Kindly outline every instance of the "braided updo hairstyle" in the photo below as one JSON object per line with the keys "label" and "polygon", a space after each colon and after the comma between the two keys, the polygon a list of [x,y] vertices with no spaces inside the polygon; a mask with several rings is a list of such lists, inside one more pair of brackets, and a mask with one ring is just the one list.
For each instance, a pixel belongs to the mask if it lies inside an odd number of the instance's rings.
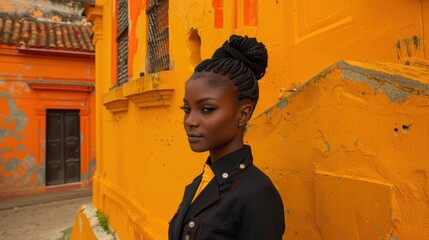
{"label": "braided updo hairstyle", "polygon": [[238,101],[247,98],[252,100],[250,101],[257,101],[259,97],[259,93],[258,80],[264,76],[267,67],[268,55],[264,44],[256,40],[256,38],[251,38],[244,36],[232,35],[229,40],[224,42],[222,46],[216,50],[212,57],[203,61],[195,67],[195,72],[210,71],[224,75],[230,78],[237,89],[238,95]]}

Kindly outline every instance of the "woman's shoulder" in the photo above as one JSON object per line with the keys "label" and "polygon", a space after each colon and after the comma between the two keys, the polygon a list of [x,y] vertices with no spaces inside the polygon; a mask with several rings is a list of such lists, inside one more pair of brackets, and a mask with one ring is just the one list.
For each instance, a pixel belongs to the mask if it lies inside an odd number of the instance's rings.
{"label": "woman's shoulder", "polygon": [[277,190],[269,177],[262,171],[257,167],[255,165],[251,165],[247,170],[243,172],[240,177],[240,181],[244,189],[251,192],[261,192],[259,191],[267,192],[265,191],[272,192],[277,192]]}

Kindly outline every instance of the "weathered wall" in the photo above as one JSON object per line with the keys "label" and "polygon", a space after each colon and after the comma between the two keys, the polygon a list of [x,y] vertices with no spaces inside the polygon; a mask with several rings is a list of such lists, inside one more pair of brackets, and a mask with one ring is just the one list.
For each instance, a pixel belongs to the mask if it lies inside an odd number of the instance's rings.
{"label": "weathered wall", "polygon": [[429,224],[426,220],[429,216],[428,182],[429,165],[426,160],[429,155],[428,143],[429,139],[429,67],[421,68],[391,64],[373,64],[348,61],[335,64],[309,81],[298,90],[254,119],[248,127],[247,139],[252,145],[255,154],[256,164],[263,168],[274,182],[282,194],[286,212],[287,229],[285,239],[429,239]]}
{"label": "weathered wall", "polygon": [[[205,0],[169,1],[169,22],[171,70],[139,78],[139,72],[146,72],[147,34],[146,0],[129,0],[129,76],[132,81],[121,87],[111,88],[116,82],[115,18],[115,0],[98,0],[95,8],[89,10],[88,18],[95,23],[94,40],[96,44],[97,170],[94,176],[94,205],[109,215],[111,225],[122,239],[166,239],[168,222],[180,202],[184,188],[201,170],[207,154],[195,154],[189,149],[182,126],[182,112],[178,109],[182,102],[184,85],[197,63],[211,55],[215,49],[233,33],[255,36],[267,46],[269,53],[269,65],[266,76],[260,83],[261,97],[254,116],[278,102],[281,91],[287,94],[330,65],[342,59],[349,59],[410,64],[427,59],[428,29],[423,20],[428,14],[428,1],[363,1],[357,0],[339,1],[271,1],[241,0],[233,1]],[[360,238],[386,236],[412,239],[427,236],[417,232],[425,215],[416,211],[422,208],[427,209],[427,200],[416,201],[428,191],[424,187],[427,167],[421,159],[428,154],[421,149],[429,140],[413,130],[427,131],[425,109],[427,97],[416,95],[409,96],[402,102],[390,102],[385,92],[376,93],[367,83],[344,80],[340,70],[334,70],[322,82],[301,91],[282,111],[265,114],[252,121],[246,139],[254,148],[257,164],[271,176],[280,191],[286,206],[287,229],[284,239],[340,239],[352,231],[362,234]],[[160,107],[138,102],[136,98],[166,96],[173,96]],[[402,159],[414,153],[415,166]],[[419,214],[415,218],[401,211]],[[419,185],[414,187],[408,184],[408,180]],[[286,109],[294,114],[288,117]],[[307,129],[306,122],[314,124]],[[353,219],[346,217],[350,214],[355,214]],[[358,239],[354,233],[350,239]],[[333,207],[341,210],[337,214]],[[346,227],[336,234],[342,226]],[[396,127],[398,135],[394,137]]]}
{"label": "weathered wall", "polygon": [[[11,48],[2,48],[0,52],[0,197],[45,191],[45,164],[46,109],[75,109],[80,110],[81,140],[81,183],[84,187],[90,184],[90,178],[95,170],[95,130],[93,126],[95,122],[95,114],[91,112],[95,107],[95,97],[92,91],[75,91],[66,82],[81,82],[94,83],[94,59],[63,58],[21,54]],[[28,82],[33,80],[50,81],[63,81],[63,86],[58,86],[54,89],[33,89]]]}

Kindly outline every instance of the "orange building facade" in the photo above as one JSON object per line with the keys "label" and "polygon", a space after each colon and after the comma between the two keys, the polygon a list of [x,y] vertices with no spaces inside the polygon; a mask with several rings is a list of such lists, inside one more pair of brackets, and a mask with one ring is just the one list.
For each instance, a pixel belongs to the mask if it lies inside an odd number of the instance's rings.
{"label": "orange building facade", "polygon": [[[252,146],[256,164],[270,177],[281,194],[285,207],[286,229],[284,239],[314,240],[321,239],[429,239],[428,211],[429,171],[428,161],[429,129],[428,109],[429,83],[428,59],[429,33],[427,21],[429,14],[429,1],[384,0],[380,1],[346,0],[319,1],[197,0],[175,1],[129,0],[97,0],[94,6],[86,8],[87,19],[94,24],[94,42],[96,49],[96,143],[97,165],[93,183],[93,205],[108,215],[111,228],[122,239],[167,239],[168,222],[174,214],[183,195],[184,188],[201,171],[207,155],[194,153],[189,149],[182,123],[183,114],[179,108],[183,103],[184,87],[196,64],[207,58],[233,33],[255,37],[266,45],[269,55],[268,69],[260,84],[260,98],[244,140]],[[78,214],[71,239],[94,239],[101,228],[88,224],[91,212],[85,206]]]}
{"label": "orange building facade", "polygon": [[[10,4],[6,12],[0,13],[0,197],[6,197],[47,191],[66,188],[90,186],[93,172],[95,171],[95,133],[94,50],[90,37],[92,33],[91,26],[83,23],[70,23],[27,16],[20,16],[12,11],[15,5]],[[6,7],[10,1],[2,1],[2,7]]]}

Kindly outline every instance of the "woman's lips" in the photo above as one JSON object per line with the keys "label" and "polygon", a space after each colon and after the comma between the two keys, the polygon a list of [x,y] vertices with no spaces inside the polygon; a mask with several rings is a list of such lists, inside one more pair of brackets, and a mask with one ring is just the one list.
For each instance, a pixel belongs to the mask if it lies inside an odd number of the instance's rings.
{"label": "woman's lips", "polygon": [[203,137],[202,135],[195,133],[187,133],[188,139],[189,142],[191,143],[196,142],[202,139]]}

